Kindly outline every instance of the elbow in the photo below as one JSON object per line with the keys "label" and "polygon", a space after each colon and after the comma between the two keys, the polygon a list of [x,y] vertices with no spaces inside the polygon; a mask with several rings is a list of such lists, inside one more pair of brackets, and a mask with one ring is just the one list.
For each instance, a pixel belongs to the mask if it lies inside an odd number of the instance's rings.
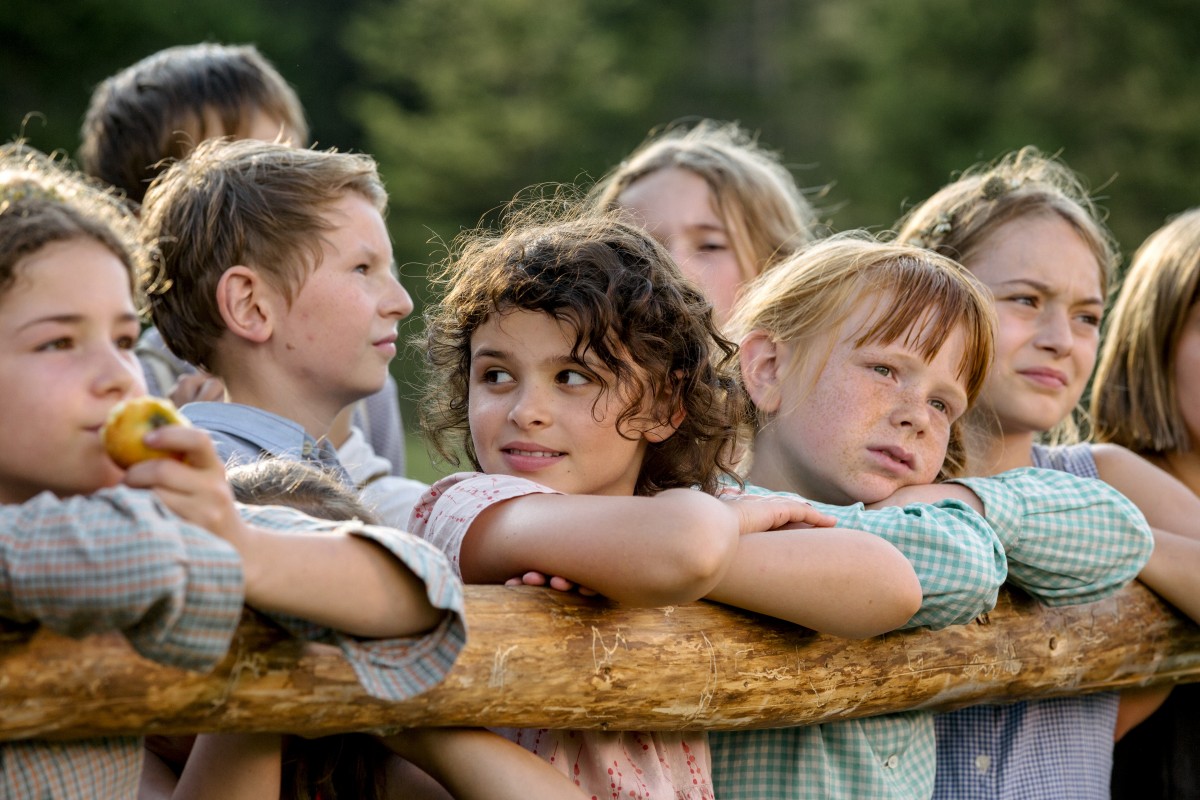
{"label": "elbow", "polygon": [[736,533],[707,530],[698,525],[692,534],[681,541],[660,559],[661,570],[643,587],[644,595],[638,604],[648,606],[672,605],[700,600],[715,588],[727,571],[736,553],[738,541]]}
{"label": "elbow", "polygon": [[922,587],[914,569],[908,561],[901,556],[894,568],[880,575],[864,576],[863,585],[872,587],[871,593],[866,600],[866,604],[857,615],[847,615],[844,625],[828,628],[825,632],[849,639],[866,639],[902,628],[920,611],[923,599]]}

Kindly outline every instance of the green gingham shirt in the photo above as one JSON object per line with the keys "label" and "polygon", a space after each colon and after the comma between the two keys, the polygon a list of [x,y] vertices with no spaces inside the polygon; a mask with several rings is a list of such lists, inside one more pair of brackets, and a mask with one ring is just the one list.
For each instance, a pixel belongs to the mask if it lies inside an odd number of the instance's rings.
{"label": "green gingham shirt", "polygon": [[[151,492],[120,487],[61,500],[46,492],[20,505],[0,505],[0,618],[40,624],[59,633],[74,636],[120,630],[140,654],[155,661],[194,670],[209,670],[225,655],[243,609],[243,576],[240,557],[229,544],[173,515]],[[358,640],[302,620],[270,615],[297,636],[339,645],[369,694],[391,700],[411,696],[442,680],[465,642],[461,585],[441,552],[407,534],[385,528],[315,520],[288,508],[243,506],[243,517],[260,527],[284,530],[348,530],[382,545],[424,581],[432,605],[452,611],[432,633],[410,639]],[[28,740],[0,743],[0,798],[111,800],[136,797],[142,764],[141,737],[115,736],[73,741]]]}
{"label": "green gingham shirt", "polygon": [[[912,562],[925,592],[922,607],[905,627],[936,626],[967,622],[993,606],[999,586],[1006,577],[1048,605],[1088,602],[1110,595],[1136,576],[1150,555],[1153,539],[1143,516],[1127,499],[1102,482],[1054,471],[1022,468],[989,478],[957,479],[976,493],[985,506],[987,522],[955,500],[868,512],[861,504],[845,507],[813,504],[836,517],[840,526],[870,531],[894,543]],[[932,714],[921,710],[877,717],[793,728],[710,733],[716,796],[724,800],[797,800],[801,798],[930,798],[934,784],[936,753]],[[770,494],[758,487],[747,487],[749,493]],[[992,571],[981,569],[991,555]]]}

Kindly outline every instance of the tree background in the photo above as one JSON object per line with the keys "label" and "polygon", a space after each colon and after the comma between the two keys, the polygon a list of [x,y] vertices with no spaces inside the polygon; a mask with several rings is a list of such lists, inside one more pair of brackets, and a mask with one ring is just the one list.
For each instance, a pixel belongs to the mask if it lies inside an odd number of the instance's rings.
{"label": "tree background", "polygon": [[[1093,187],[1126,254],[1169,216],[1200,203],[1200,97],[1194,83],[1200,63],[1200,6],[1183,0],[1017,0],[990,4],[961,0],[461,0],[194,0],[53,0],[11,5],[0,18],[0,135],[24,135],[35,147],[74,154],[90,90],[103,78],[162,47],[199,41],[254,42],[297,89],[318,145],[371,153],[378,159],[391,196],[390,226],[403,276],[419,307],[402,332],[419,333],[421,308],[430,298],[424,275],[449,240],[525,187],[545,182],[591,182],[621,160],[653,129],[676,120],[704,117],[739,121],[781,154],[833,228],[889,228],[908,206],[932,193],[958,170],[1029,143],[1062,156]],[[417,357],[410,350],[397,360],[406,420],[412,422]],[[409,459],[418,478],[435,475],[414,435]]]}

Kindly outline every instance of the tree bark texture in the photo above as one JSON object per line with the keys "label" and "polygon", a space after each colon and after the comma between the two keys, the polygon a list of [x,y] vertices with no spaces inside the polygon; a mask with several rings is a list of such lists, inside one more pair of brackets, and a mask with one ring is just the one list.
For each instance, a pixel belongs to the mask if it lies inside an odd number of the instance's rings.
{"label": "tree bark texture", "polygon": [[159,666],[138,656],[118,634],[72,640],[41,630],[10,626],[0,630],[0,739],[73,738],[98,735],[222,731],[281,731],[309,735],[430,725],[471,725],[620,730],[723,729],[804,725],[915,708],[946,709],[969,704],[1127,688],[1157,683],[1200,681],[1200,629],[1137,582],[1109,599],[1083,606],[1047,608],[1017,592],[1003,591],[996,609],[975,622],[938,631],[904,631],[864,641],[845,640],[706,602],[655,609],[636,609],[538,588],[466,587],[469,643],[446,682],[422,696],[392,704],[366,696],[336,648],[299,643],[248,611],[229,654],[215,671],[205,675]]}

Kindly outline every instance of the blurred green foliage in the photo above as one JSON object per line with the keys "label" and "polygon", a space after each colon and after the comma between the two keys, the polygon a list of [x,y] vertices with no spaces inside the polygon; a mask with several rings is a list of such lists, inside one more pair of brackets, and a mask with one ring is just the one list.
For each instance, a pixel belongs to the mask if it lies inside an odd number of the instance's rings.
{"label": "blurred green foliage", "polygon": [[[546,182],[589,182],[607,171],[657,126],[692,116],[739,120],[784,157],[834,228],[888,228],[908,206],[931,193],[958,170],[1029,143],[1062,155],[1096,190],[1127,253],[1170,215],[1200,203],[1200,107],[1193,81],[1200,58],[1200,6],[1181,0],[1012,0],[1004,4],[945,0],[659,0],[650,4],[636,0],[344,0],[199,0],[189,4],[144,0],[73,0],[15,6],[0,16],[0,131],[7,138],[24,133],[36,147],[73,152],[90,89],[107,75],[162,47],[195,41],[254,42],[298,89],[318,144],[375,154],[392,196],[391,227],[402,272],[419,305],[405,333],[417,334],[428,266],[444,254],[446,242],[526,186]],[[403,386],[419,381],[413,352],[396,364]],[[416,418],[407,398],[406,418]]]}

